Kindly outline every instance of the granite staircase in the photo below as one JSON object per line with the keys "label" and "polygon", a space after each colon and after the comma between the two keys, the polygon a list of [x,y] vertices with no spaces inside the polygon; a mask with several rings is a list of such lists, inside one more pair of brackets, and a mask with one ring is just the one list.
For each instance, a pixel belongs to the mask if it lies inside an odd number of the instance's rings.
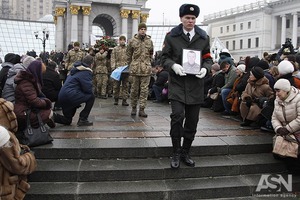
{"label": "granite staircase", "polygon": [[[29,177],[31,188],[25,199],[30,200],[137,200],[182,200],[205,199],[257,199],[261,193],[255,192],[262,175],[277,174],[287,174],[286,165],[281,161],[275,160],[270,152],[272,148],[272,135],[251,135],[249,136],[226,136],[196,137],[190,154],[197,164],[194,168],[181,165],[180,169],[176,170],[171,169],[169,163],[172,150],[170,138],[89,138],[55,139],[53,144],[44,145],[32,149],[38,160],[38,170]],[[293,175],[292,184],[293,193],[300,192],[300,177]],[[271,194],[270,190],[261,192],[267,194]]]}

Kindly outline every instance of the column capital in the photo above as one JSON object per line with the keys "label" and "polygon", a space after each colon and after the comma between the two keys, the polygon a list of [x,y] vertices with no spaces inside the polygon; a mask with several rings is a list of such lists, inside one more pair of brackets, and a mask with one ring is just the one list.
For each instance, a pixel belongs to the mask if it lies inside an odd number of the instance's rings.
{"label": "column capital", "polygon": [[283,14],[279,16],[282,18],[287,16],[285,15],[287,14]]}
{"label": "column capital", "polygon": [[72,15],[77,15],[80,8],[80,6],[76,5],[72,5],[71,4],[70,9]]}
{"label": "column capital", "polygon": [[292,12],[291,15],[298,15],[298,12]]}
{"label": "column capital", "polygon": [[129,13],[130,15],[130,10],[125,9],[121,9],[123,10],[120,10],[120,16],[123,18],[128,18]]}
{"label": "column capital", "polygon": [[54,24],[57,25],[57,15],[55,15],[54,17],[53,15]]}
{"label": "column capital", "polygon": [[84,15],[90,15],[91,10],[91,6],[82,6],[83,14]]}
{"label": "column capital", "polygon": [[133,10],[131,11],[132,15],[133,20],[134,19],[138,19],[140,17],[140,13],[142,13],[138,10]]}
{"label": "column capital", "polygon": [[56,7],[55,10],[55,15],[58,16],[63,16],[65,11],[66,11],[66,8],[64,7]]}
{"label": "column capital", "polygon": [[148,19],[149,15],[148,13],[142,13],[141,16],[141,22],[146,23],[147,21],[147,17]]}

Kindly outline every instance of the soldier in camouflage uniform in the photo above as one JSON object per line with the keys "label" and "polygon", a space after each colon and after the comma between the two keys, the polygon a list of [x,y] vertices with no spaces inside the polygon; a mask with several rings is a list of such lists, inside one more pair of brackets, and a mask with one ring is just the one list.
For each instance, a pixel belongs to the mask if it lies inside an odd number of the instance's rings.
{"label": "soldier in camouflage uniform", "polygon": [[[111,57],[111,63],[112,71],[116,69],[118,67],[127,65],[126,48],[126,37],[124,36],[120,36],[119,39],[119,46],[115,47],[112,52]],[[118,105],[118,103],[120,95],[120,89],[122,93],[122,105],[124,106],[128,106],[127,100],[128,96],[128,73],[122,73],[121,76],[120,81],[114,80],[113,87],[114,100],[115,99],[114,105]]]}
{"label": "soldier in camouflage uniform", "polygon": [[107,99],[106,94],[108,78],[107,60],[107,56],[108,52],[103,48],[102,47],[98,53],[97,52],[94,59],[95,63],[95,68],[94,66],[93,72],[96,77],[96,90],[99,98],[106,99]]}
{"label": "soldier in camouflage uniform", "polygon": [[75,42],[73,46],[73,49],[69,50],[69,51],[66,56],[64,62],[65,60],[65,67],[68,71],[72,68],[74,63],[77,61],[82,61],[83,57],[84,59],[85,54],[86,53],[81,50],[80,49],[80,44],[79,42]]}
{"label": "soldier in camouflage uniform", "polygon": [[132,108],[131,115],[136,115],[137,109],[138,99],[139,101],[139,116],[144,117],[148,117],[144,110],[145,109],[148,95],[148,86],[150,81],[151,71],[151,64],[153,53],[153,43],[150,36],[146,34],[147,27],[145,23],[140,23],[138,27],[138,32],[129,42],[127,49],[127,56],[130,74],[132,76],[131,97],[131,104]]}

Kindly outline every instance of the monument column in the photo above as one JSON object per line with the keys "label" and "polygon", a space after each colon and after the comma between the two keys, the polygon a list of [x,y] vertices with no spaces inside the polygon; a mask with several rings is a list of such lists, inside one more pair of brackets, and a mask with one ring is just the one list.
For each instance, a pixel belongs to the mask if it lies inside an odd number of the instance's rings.
{"label": "monument column", "polygon": [[138,26],[139,20],[138,22],[140,15],[140,11],[138,10],[133,10],[131,11],[132,15],[133,22],[132,25],[132,37],[136,34],[138,33]]}
{"label": "monument column", "polygon": [[82,6],[83,14],[83,21],[82,38],[82,43],[84,43],[86,47],[87,44],[89,44],[89,17],[91,10],[91,6]]}
{"label": "monument column", "polygon": [[63,35],[63,17],[66,10],[66,8],[62,7],[56,7],[55,9],[56,25],[56,31],[55,50],[58,51],[58,50],[63,51],[63,46],[64,42]]}
{"label": "monument column", "polygon": [[76,5],[72,5],[71,4],[70,9],[72,15],[71,22],[71,42],[75,42],[78,41],[78,12],[80,8],[80,6]]}
{"label": "monument column", "polygon": [[286,39],[286,15],[281,15],[280,17],[282,18],[282,22],[281,33],[281,43],[284,44]]}
{"label": "monument column", "polygon": [[127,40],[128,23],[128,17],[130,13],[130,10],[125,9],[121,9],[123,10],[120,10],[120,15],[122,18],[122,27],[121,34],[125,36]]}
{"label": "monument column", "polygon": [[141,16],[141,22],[146,23],[147,21],[147,17],[148,19],[149,15],[148,13],[142,13]]}
{"label": "monument column", "polygon": [[292,34],[292,43],[295,49],[296,47],[297,49],[297,37],[298,21],[298,16],[297,12],[293,13],[292,12],[293,17],[293,21]]}

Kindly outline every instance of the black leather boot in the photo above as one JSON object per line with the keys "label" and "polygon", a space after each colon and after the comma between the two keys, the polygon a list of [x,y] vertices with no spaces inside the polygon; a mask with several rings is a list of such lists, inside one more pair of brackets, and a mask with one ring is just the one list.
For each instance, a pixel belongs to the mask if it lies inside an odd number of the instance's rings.
{"label": "black leather boot", "polygon": [[181,143],[180,138],[172,138],[173,152],[173,153],[170,164],[172,169],[178,169],[180,166],[180,159],[181,147]]}
{"label": "black leather boot", "polygon": [[191,158],[189,154],[189,152],[192,142],[192,140],[186,139],[184,139],[182,148],[181,157],[180,155],[181,161],[185,163],[185,165],[192,167],[196,166],[195,165],[195,163]]}
{"label": "black leather boot", "polygon": [[118,103],[119,99],[117,98],[115,98],[114,101],[114,105],[118,105]]}

